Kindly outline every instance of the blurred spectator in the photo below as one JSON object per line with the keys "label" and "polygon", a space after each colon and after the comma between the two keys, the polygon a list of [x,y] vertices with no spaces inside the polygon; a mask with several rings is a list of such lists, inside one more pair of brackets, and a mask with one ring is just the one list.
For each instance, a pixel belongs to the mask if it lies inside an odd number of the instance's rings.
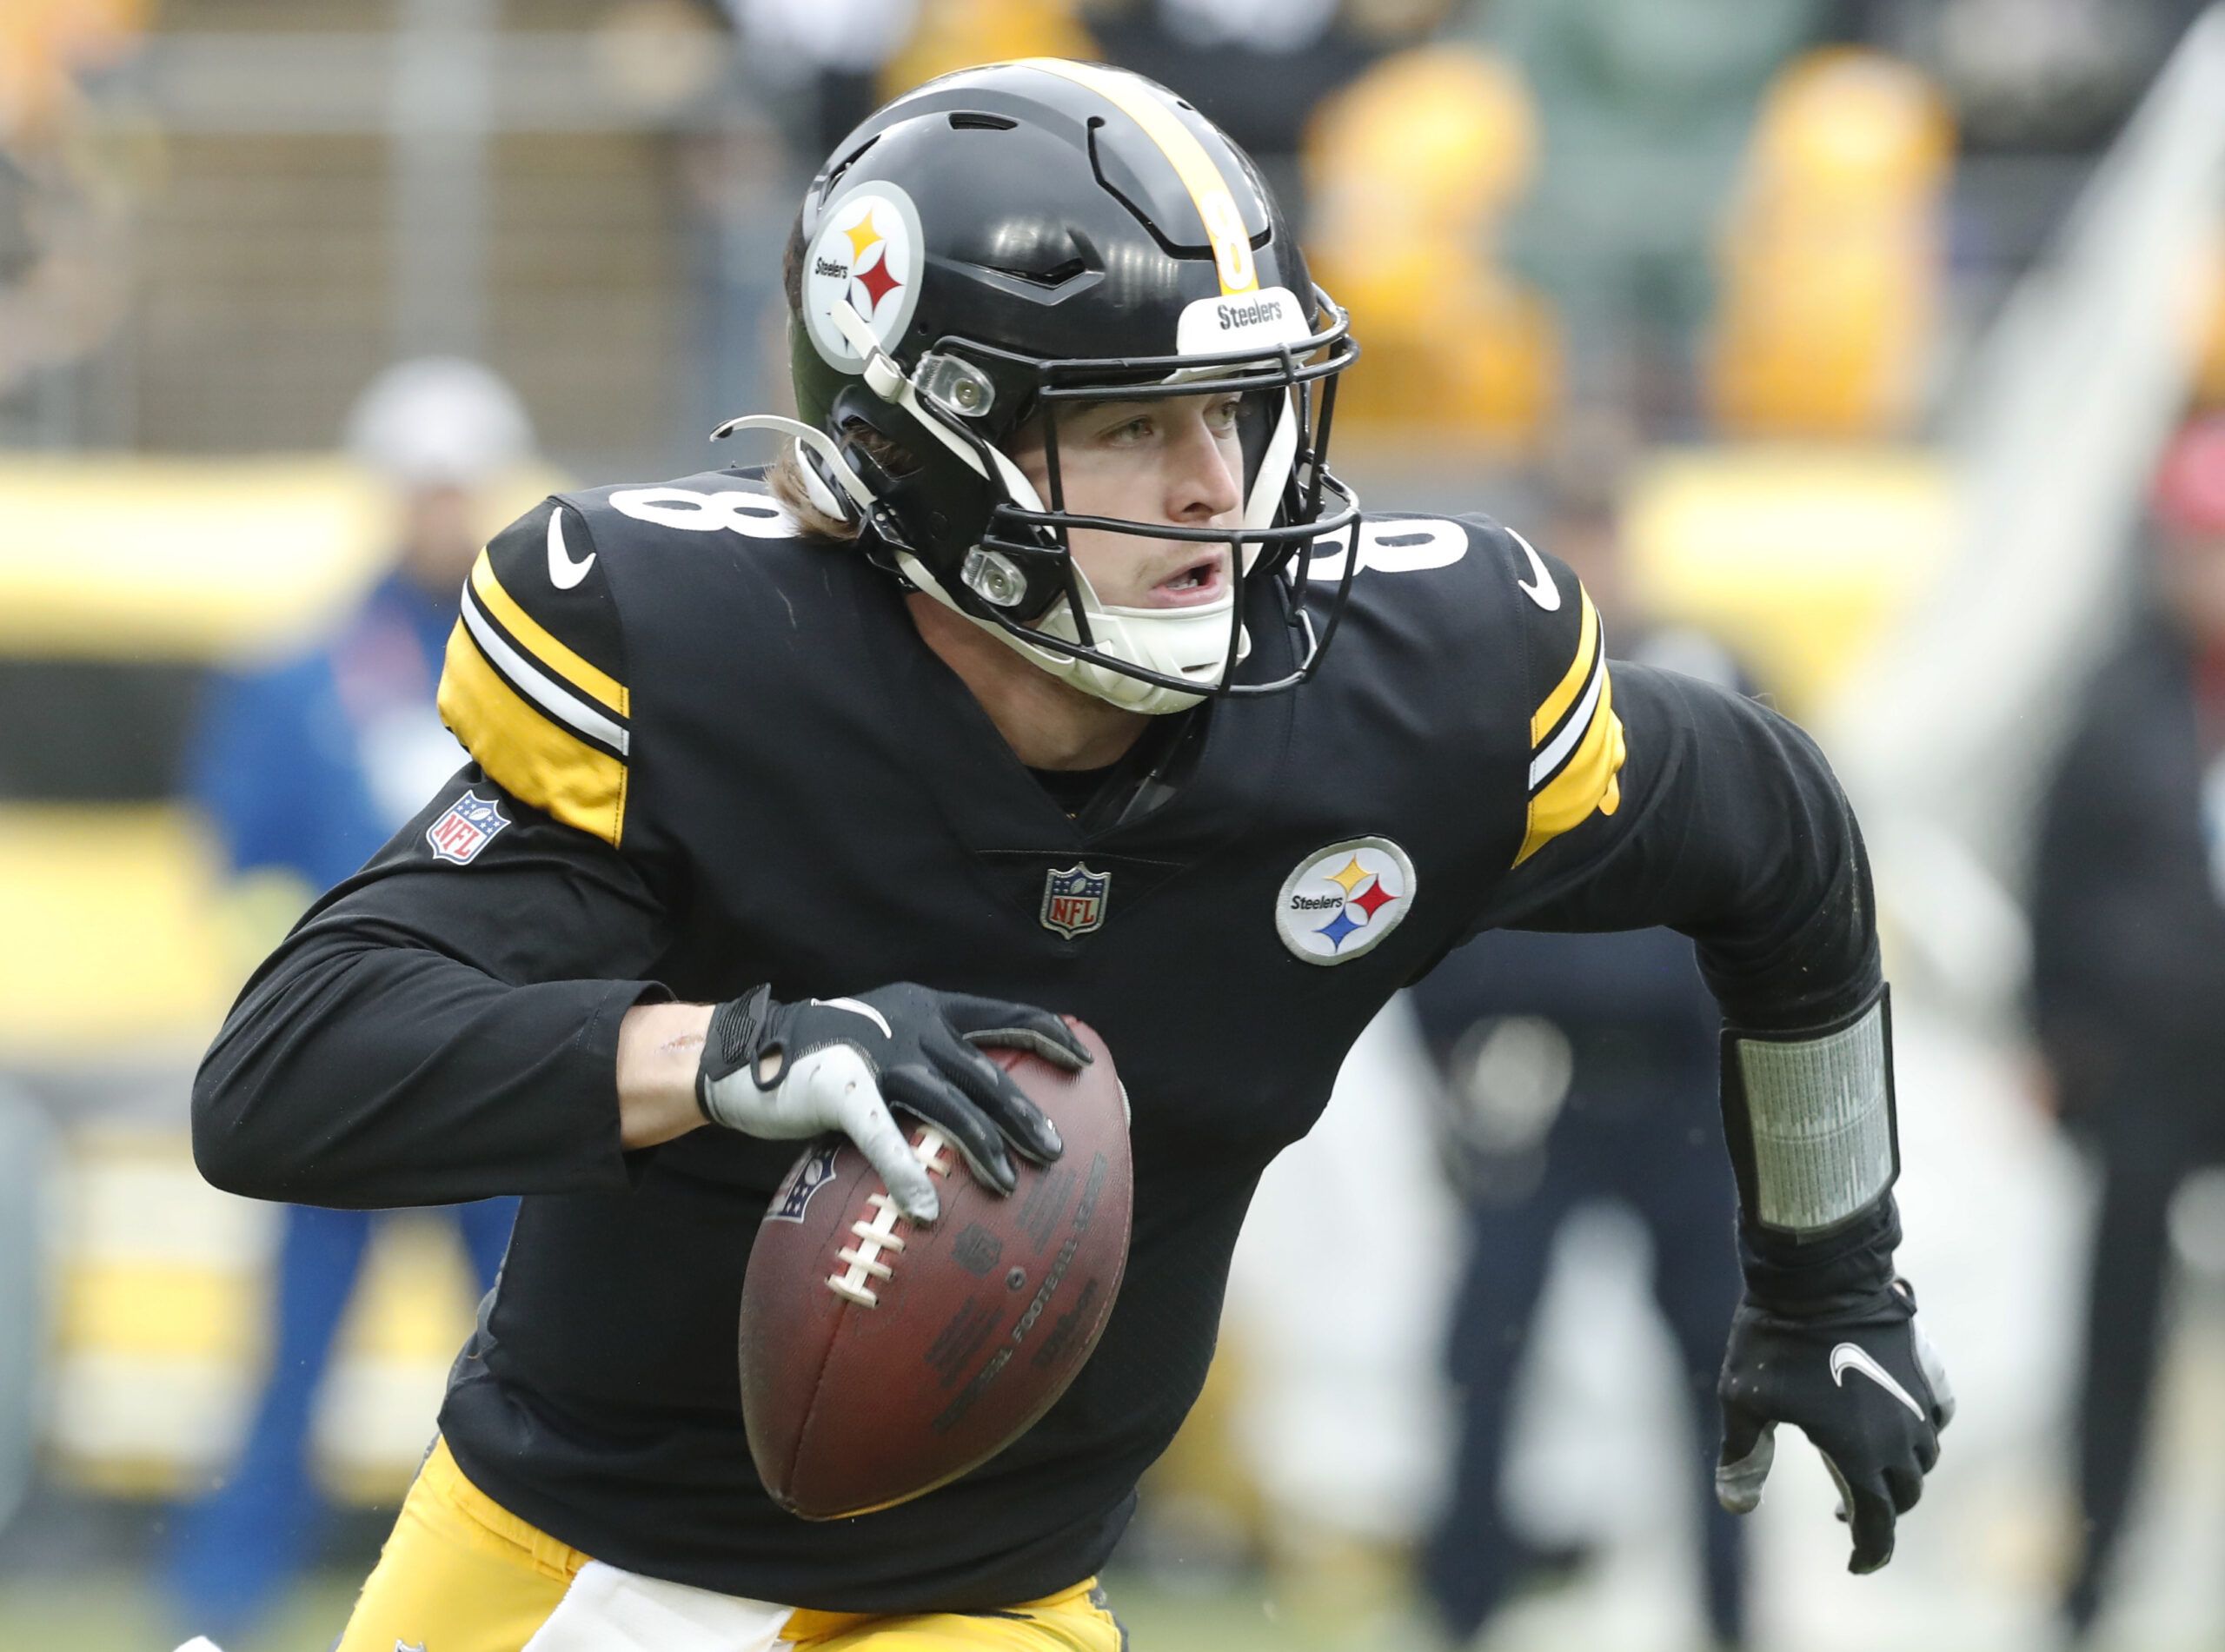
{"label": "blurred spectator", "polygon": [[[1724,1339],[1741,1287],[1733,1244],[1737,1192],[1722,1140],[1717,1086],[1718,1011],[1701,979],[1689,939],[1661,929],[1607,936],[1498,932],[1453,952],[1408,995],[1444,1079],[1445,1157],[1468,1209],[1468,1259],[1451,1312],[1450,1373],[1460,1405],[1451,1498],[1425,1549],[1423,1581],[1445,1631],[1465,1645],[1520,1584],[1572,1564],[1582,1554],[1540,1549],[1518,1530],[1502,1501],[1515,1383],[1562,1224],[1580,1206],[1605,1200],[1628,1208],[1650,1234],[1653,1294],[1677,1348],[1681,1384],[1694,1423],[1688,1483],[1704,1548],[1704,1614],[1717,1646],[1743,1644],[1745,1566],[1742,1528],[1716,1503],[1711,1474],[1719,1422],[1713,1390]],[[1573,566],[1603,611],[1613,654],[1739,685],[1743,678],[1721,647],[1698,633],[1634,624],[1618,582],[1621,443],[1597,428],[1570,438],[1552,454],[1544,543]]]}
{"label": "blurred spectator", "polygon": [[1805,55],[1776,79],[1763,104],[1721,243],[1719,302],[1706,362],[1710,409],[1721,427],[1735,435],[1878,438],[1906,434],[1922,412],[1945,273],[1945,203],[1955,133],[1931,85],[1910,66],[1876,52],[1839,46]]}
{"label": "blurred spectator", "polygon": [[2086,1309],[2083,1373],[2077,1402],[2078,1487],[2086,1543],[2062,1605],[2072,1631],[2083,1636],[2096,1617],[2146,1433],[2156,1367],[2172,1200],[2189,1172],[2225,1160],[2225,415],[2193,422],[2165,452],[2154,501],[2159,598],[2092,682],[2046,803],[2033,887],[2035,1021],[2062,1122],[2089,1151],[2101,1175],[2101,1205]]}
{"label": "blurred spectator", "polygon": [[[462,753],[434,708],[444,646],[459,613],[458,592],[479,550],[479,491],[529,457],[533,439],[526,414],[508,386],[475,362],[428,357],[393,367],[364,392],[350,418],[346,443],[352,454],[391,487],[400,517],[395,567],[326,640],[301,657],[227,679],[213,687],[189,760],[189,786],[240,881],[236,902],[263,932],[250,945],[259,956],[312,896],[353,873],[461,764]],[[231,1636],[253,1622],[315,1552],[321,1507],[307,1454],[315,1400],[372,1233],[371,1212],[287,1206],[275,1271],[269,1371],[239,1460],[219,1490],[182,1516],[170,1571],[177,1603],[194,1628]],[[516,1204],[508,1198],[453,1209],[482,1290],[493,1288]]]}
{"label": "blurred spectator", "polygon": [[1038,56],[1059,56],[1116,63],[1159,81],[1196,105],[1252,154],[1286,213],[1303,226],[1307,214],[1296,160],[1306,123],[1319,103],[1354,78],[1379,54],[1425,36],[1440,23],[1454,0],[919,0],[919,27],[883,76],[883,92],[891,96],[935,75],[980,62]]}
{"label": "blurred spectator", "polygon": [[1258,163],[1286,211],[1304,227],[1306,218],[1293,163],[1310,117],[1319,103],[1358,76],[1377,56],[1427,36],[1452,8],[1448,0],[1083,0],[1081,13],[1110,60],[1165,83],[1191,102],[1236,140]]}
{"label": "blurred spectator", "polygon": [[2195,325],[2196,333],[2195,392],[2201,407],[2225,408],[2225,215],[2221,215],[2220,225],[2213,237],[2202,282],[2205,292]]}
{"label": "blurred spectator", "polygon": [[0,137],[17,143],[45,142],[56,136],[76,102],[76,76],[107,67],[127,54],[137,42],[146,25],[150,0],[11,0],[0,10]]}
{"label": "blurred spectator", "polygon": [[737,27],[754,78],[788,94],[786,125],[794,155],[817,161],[880,101],[876,90],[883,68],[910,36],[916,23],[920,0],[720,0]]}
{"label": "blurred spectator", "polygon": [[[144,25],[147,0],[7,0],[0,5],[0,415],[38,375],[81,359],[114,331],[126,302],[125,228],[114,160],[83,140],[81,81],[123,62],[136,44]],[[0,419],[0,436],[19,422],[33,440],[51,440],[56,432],[33,416]]]}
{"label": "blurred spectator", "polygon": [[1836,36],[1881,46],[1923,64],[1944,86],[1968,149],[1974,151],[2096,153],[2109,141],[2153,82],[2155,73],[2209,0],[1835,0],[1830,8]]}
{"label": "blurred spectator", "polygon": [[1307,246],[1313,276],[1351,312],[1366,355],[1338,394],[1338,428],[1510,447],[1527,446],[1558,393],[1560,339],[1543,299],[1509,276],[1496,255],[1501,222],[1532,180],[1537,145],[1536,112],[1522,81],[1504,62],[1468,45],[1418,47],[1381,59],[1317,110],[1306,137],[1305,167],[1313,203]]}
{"label": "blurred spectator", "polygon": [[1096,58],[1100,51],[1077,18],[1077,0],[720,0],[741,34],[754,80],[791,94],[784,123],[798,163],[814,167],[860,121],[881,103],[929,78],[976,63],[1038,56]]}
{"label": "blurred spectator", "polygon": [[30,1486],[37,1459],[47,1363],[51,1355],[46,1238],[56,1213],[59,1151],[56,1131],[31,1097],[3,1073],[0,1073],[0,1324],[10,1328],[0,1338],[0,1530],[4,1530]]}
{"label": "blurred spectator", "polygon": [[1509,247],[1518,269],[1539,280],[1558,303],[1570,346],[1574,400],[1605,399],[1638,408],[1651,421],[1683,419],[1691,409],[1690,342],[1710,308],[1716,222],[1765,88],[1777,71],[1814,37],[1821,0],[1497,0],[1469,13],[1468,32],[1504,54],[1527,80],[1541,115],[1541,173],[1510,227]]}
{"label": "blurred spectator", "polygon": [[[1076,0],[921,0],[917,27],[907,43],[889,61],[882,75],[878,104],[933,77],[981,63],[1050,56],[1095,61],[1105,54],[1077,18]],[[831,134],[830,145],[844,134]]]}

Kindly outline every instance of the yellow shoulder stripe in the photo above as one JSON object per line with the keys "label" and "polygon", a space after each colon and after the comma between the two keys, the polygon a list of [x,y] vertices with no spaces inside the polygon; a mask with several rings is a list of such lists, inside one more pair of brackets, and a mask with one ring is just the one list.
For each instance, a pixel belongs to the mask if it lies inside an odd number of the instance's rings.
{"label": "yellow shoulder stripe", "polygon": [[1127,72],[1059,58],[1040,57],[1022,60],[1024,65],[1053,73],[1096,92],[1132,118],[1166,157],[1195,203],[1214,253],[1224,295],[1258,290],[1257,275],[1240,211],[1225,178],[1197,136]]}
{"label": "yellow shoulder stripe", "polygon": [[581,740],[518,695],[487,661],[461,622],[449,637],[438,697],[439,714],[492,780],[520,799],[616,847],[622,836],[628,778],[624,761]]}
{"label": "yellow shoulder stripe", "polygon": [[472,587],[491,615],[543,666],[621,717],[630,717],[629,693],[626,687],[585,660],[531,617],[501,585],[487,553],[482,550],[469,575]]}
{"label": "yellow shoulder stripe", "polygon": [[1581,823],[1595,811],[1612,815],[1620,806],[1618,773],[1625,760],[1624,733],[1618,716],[1612,711],[1612,674],[1603,673],[1598,700],[1584,737],[1563,768],[1529,800],[1525,839],[1513,864],[1518,866],[1554,838]]}
{"label": "yellow shoulder stripe", "polygon": [[1582,602],[1580,633],[1575,656],[1564,674],[1532,717],[1531,724],[1531,748],[1542,746],[1551,732],[1588,682],[1599,640],[1600,626],[1597,611],[1588,594],[1579,588]]}

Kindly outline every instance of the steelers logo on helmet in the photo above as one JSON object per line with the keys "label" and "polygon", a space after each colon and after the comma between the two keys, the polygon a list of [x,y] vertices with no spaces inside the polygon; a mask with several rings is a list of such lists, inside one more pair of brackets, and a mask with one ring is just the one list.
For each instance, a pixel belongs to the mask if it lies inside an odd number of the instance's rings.
{"label": "steelers logo on helmet", "polygon": [[1402,922],[1414,899],[1417,880],[1411,859],[1398,845],[1383,837],[1369,837],[1331,844],[1311,855],[1286,878],[1278,897],[1274,922],[1285,947],[1304,962],[1325,965],[1344,963],[1370,952]]}
{"label": "steelers logo on helmet", "polygon": [[893,349],[910,322],[919,301],[924,245],[918,212],[909,195],[892,182],[875,182],[848,193],[827,209],[808,250],[801,282],[803,318],[815,348],[830,367],[853,374],[862,368],[863,358],[831,318],[837,303],[847,303],[862,318],[882,348]]}

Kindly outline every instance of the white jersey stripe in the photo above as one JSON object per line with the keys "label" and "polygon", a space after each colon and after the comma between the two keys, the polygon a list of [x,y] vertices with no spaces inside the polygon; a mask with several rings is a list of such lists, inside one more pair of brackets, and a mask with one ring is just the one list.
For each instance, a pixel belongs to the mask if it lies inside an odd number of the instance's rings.
{"label": "white jersey stripe", "polygon": [[1597,705],[1606,667],[1604,646],[1596,648],[1591,675],[1576,707],[1551,741],[1534,759],[1529,773],[1529,784],[1532,793],[1554,773],[1590,726]]}
{"label": "white jersey stripe", "polygon": [[467,584],[463,593],[462,618],[475,641],[512,685],[555,720],[606,745],[623,757],[628,753],[629,740],[628,730],[593,706],[555,682],[510,645],[482,613],[475,594]]}

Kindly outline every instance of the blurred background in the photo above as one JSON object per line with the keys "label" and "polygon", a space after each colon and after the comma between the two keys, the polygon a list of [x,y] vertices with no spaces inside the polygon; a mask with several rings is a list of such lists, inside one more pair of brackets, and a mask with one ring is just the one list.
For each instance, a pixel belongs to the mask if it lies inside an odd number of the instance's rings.
{"label": "blurred background", "polygon": [[1854,1581],[1813,1456],[1786,1450],[1761,1513],[1733,1532],[1705,1514],[1711,1369],[1735,1288],[1707,1019],[1684,943],[1485,939],[1370,1032],[1321,1127],[1269,1176],[1239,1261],[1219,1366],[1112,1574],[1139,1652],[1481,1645],[1494,1649],[2216,1647],[2225,1632],[2225,9],[2152,0],[0,0],[0,1647],[122,1652],[221,1628],[232,1652],[329,1644],[410,1474],[508,1213],[498,1207],[345,1222],[230,1199],[199,1183],[186,1145],[189,1072],[239,981],[318,886],[349,871],[457,760],[429,710],[454,587],[480,538],[555,485],[661,479],[738,458],[704,441],[727,415],[786,408],[777,256],[800,190],[827,146],[885,96],[966,63],[1052,52],[1130,65],[1188,96],[1261,160],[1365,345],[1336,419],[1336,463],[1374,508],[1492,511],[1576,562],[1600,599],[1611,647],[1763,693],[1824,741],[1868,828],[1896,994],[1907,1268],[1963,1404],[1890,1570]]}

